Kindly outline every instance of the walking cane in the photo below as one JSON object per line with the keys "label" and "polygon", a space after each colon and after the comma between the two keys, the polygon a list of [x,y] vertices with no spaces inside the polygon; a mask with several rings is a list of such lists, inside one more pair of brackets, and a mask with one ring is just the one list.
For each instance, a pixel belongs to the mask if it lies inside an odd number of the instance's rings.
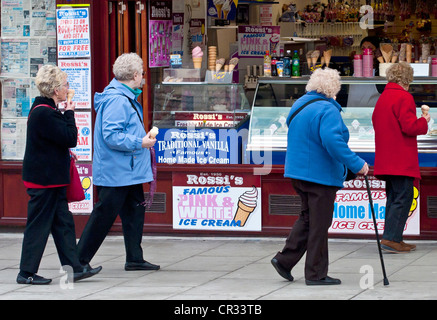
{"label": "walking cane", "polygon": [[365,179],[369,201],[375,229],[376,236],[378,247],[380,259],[383,275],[383,284],[385,285],[389,285],[389,282],[386,273],[383,258],[381,248],[378,232],[377,226],[375,213],[374,210],[372,197],[368,180],[367,175],[364,176]]}

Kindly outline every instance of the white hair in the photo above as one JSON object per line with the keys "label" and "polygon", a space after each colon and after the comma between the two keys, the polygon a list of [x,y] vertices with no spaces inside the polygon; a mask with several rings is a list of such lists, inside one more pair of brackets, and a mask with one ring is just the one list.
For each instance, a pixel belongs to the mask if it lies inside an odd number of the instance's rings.
{"label": "white hair", "polygon": [[40,92],[41,96],[49,98],[52,98],[55,93],[55,89],[60,87],[67,78],[67,73],[63,71],[58,67],[54,65],[46,64],[41,67],[38,71],[36,75],[35,82],[36,86]]}
{"label": "white hair", "polygon": [[341,87],[340,76],[339,72],[334,69],[327,68],[323,69],[316,69],[311,76],[306,86],[306,91],[317,91],[317,92],[325,95],[326,97],[331,98],[335,97],[340,90]]}
{"label": "white hair", "polygon": [[134,53],[124,53],[117,58],[114,63],[113,68],[113,72],[116,79],[120,81],[133,80],[135,71],[141,75],[143,71],[143,60],[138,54]]}

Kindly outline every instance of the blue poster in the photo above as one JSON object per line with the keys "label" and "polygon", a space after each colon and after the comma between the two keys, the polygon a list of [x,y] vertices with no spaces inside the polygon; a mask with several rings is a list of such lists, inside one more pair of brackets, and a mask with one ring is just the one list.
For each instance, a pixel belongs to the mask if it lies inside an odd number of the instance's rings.
{"label": "blue poster", "polygon": [[156,139],[155,150],[157,163],[178,164],[218,164],[222,165],[231,164],[237,164],[241,163],[242,155],[242,147],[247,141],[247,129],[240,130],[234,129],[211,129],[209,128],[195,129],[184,128],[180,129],[160,129]]}
{"label": "blue poster", "polygon": [[230,20],[235,20],[238,2],[238,0],[208,0],[208,16],[214,17],[219,19]]}

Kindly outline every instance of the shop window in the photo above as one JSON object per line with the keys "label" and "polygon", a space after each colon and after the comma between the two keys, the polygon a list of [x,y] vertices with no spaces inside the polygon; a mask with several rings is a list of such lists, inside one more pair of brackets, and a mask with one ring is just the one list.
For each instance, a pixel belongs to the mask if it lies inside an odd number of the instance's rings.
{"label": "shop window", "polygon": [[48,0],[44,1],[1,1],[1,65],[0,72],[1,94],[1,128],[0,132],[1,142],[1,160],[23,160],[26,135],[27,117],[35,96],[39,95],[38,91],[35,86],[34,79],[40,66],[50,63],[56,64],[56,0]]}

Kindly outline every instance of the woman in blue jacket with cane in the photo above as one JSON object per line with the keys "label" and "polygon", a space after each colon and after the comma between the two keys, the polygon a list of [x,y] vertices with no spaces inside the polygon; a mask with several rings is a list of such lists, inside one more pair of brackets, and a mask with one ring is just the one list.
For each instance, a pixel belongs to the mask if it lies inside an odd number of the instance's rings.
{"label": "woman in blue jacket with cane", "polygon": [[336,192],[343,187],[348,171],[365,175],[369,172],[367,163],[348,148],[349,132],[341,117],[342,108],[335,100],[335,96],[339,92],[341,85],[338,71],[326,68],[316,70],[309,79],[306,88],[307,93],[295,102],[290,111],[288,118],[289,125],[284,172],[284,176],[290,178],[293,187],[302,200],[301,214],[291,230],[284,247],[271,261],[278,273],[287,280],[292,281],[291,270],[306,252],[305,271],[306,285],[327,285],[340,284],[341,280],[328,277],[328,230],[331,225]]}

